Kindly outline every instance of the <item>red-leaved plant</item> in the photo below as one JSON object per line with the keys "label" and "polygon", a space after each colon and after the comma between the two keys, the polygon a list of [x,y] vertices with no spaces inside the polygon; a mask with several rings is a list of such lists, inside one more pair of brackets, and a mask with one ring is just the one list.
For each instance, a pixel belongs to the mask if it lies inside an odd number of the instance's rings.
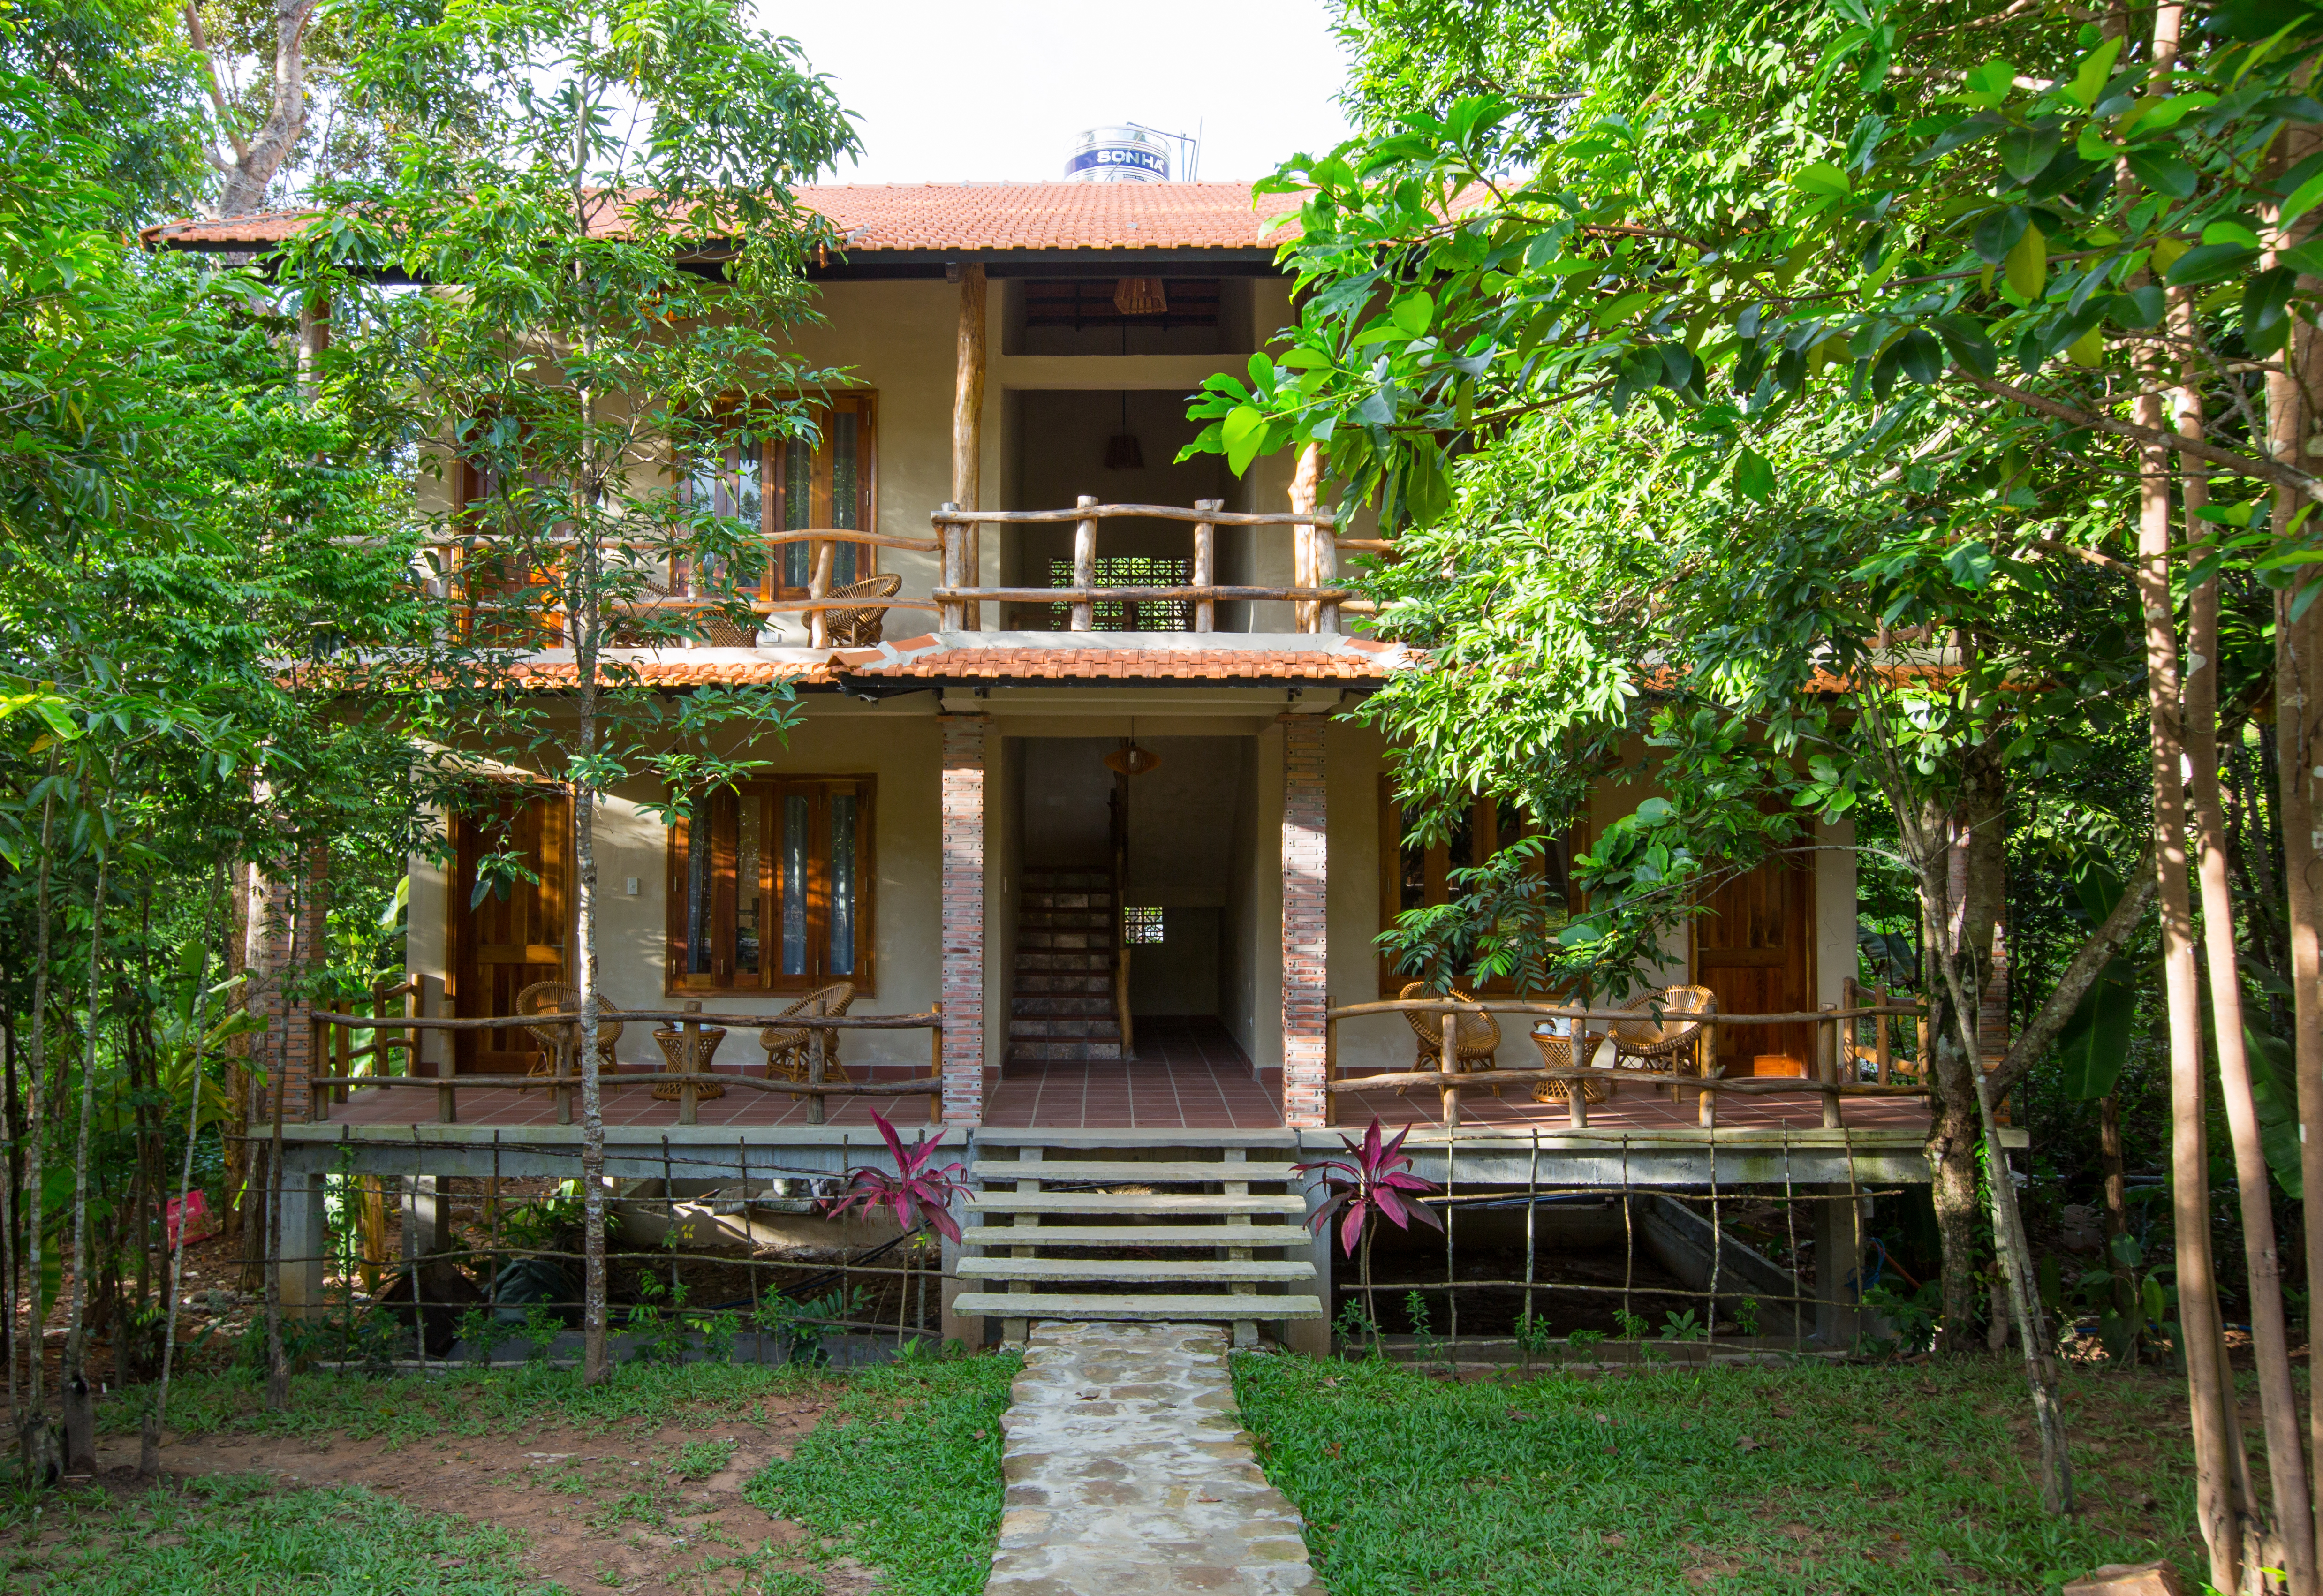
{"label": "red-leaved plant", "polygon": [[849,1187],[838,1195],[822,1199],[820,1206],[826,1217],[840,1217],[859,1205],[867,1215],[883,1206],[892,1207],[899,1225],[908,1236],[924,1224],[955,1243],[960,1240],[960,1229],[949,1212],[952,1197],[965,1190],[964,1168],[960,1162],[930,1168],[936,1148],[924,1133],[906,1149],[893,1125],[875,1110],[871,1116],[886,1142],[896,1166],[894,1174],[875,1166],[860,1166],[849,1170]]}
{"label": "red-leaved plant", "polygon": [[1374,1349],[1379,1345],[1379,1324],[1372,1282],[1371,1243],[1375,1226],[1367,1226],[1366,1220],[1374,1214],[1406,1230],[1412,1217],[1441,1231],[1443,1223],[1427,1206],[1406,1198],[1436,1192],[1435,1185],[1409,1172],[1412,1160],[1401,1150],[1409,1127],[1383,1142],[1381,1121],[1374,1114],[1360,1145],[1344,1135],[1341,1140],[1349,1156],[1295,1164],[1297,1171],[1318,1173],[1331,1194],[1309,1216],[1309,1227],[1319,1234],[1337,1215],[1343,1252],[1354,1255],[1360,1245],[1360,1282]]}
{"label": "red-leaved plant", "polygon": [[[849,1169],[847,1189],[819,1201],[819,1211],[828,1217],[839,1218],[859,1206],[866,1215],[890,1207],[907,1240],[926,1226],[956,1244],[962,1234],[950,1210],[953,1198],[967,1190],[964,1166],[958,1162],[931,1167],[937,1148],[924,1133],[907,1149],[893,1125],[875,1110],[871,1116],[886,1142],[895,1166],[894,1173],[868,1164]],[[898,1336],[900,1347],[911,1296],[911,1267],[907,1261],[898,1307]],[[923,1276],[922,1307],[925,1307]]]}

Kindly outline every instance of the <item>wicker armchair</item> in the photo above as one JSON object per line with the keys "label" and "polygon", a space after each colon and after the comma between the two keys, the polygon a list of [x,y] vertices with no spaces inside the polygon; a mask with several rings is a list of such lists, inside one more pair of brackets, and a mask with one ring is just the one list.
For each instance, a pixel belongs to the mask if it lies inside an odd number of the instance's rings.
{"label": "wicker armchair", "polygon": [[[533,983],[518,992],[515,1012],[520,1015],[575,1012],[581,999],[577,988],[559,980]],[[579,1026],[573,1022],[524,1027],[546,1050],[528,1074],[534,1077],[556,1075],[560,1059],[579,1050]],[[600,1075],[617,1068],[615,1047],[624,1029],[617,1009],[600,995],[596,1000],[598,1019],[596,1053]]]}
{"label": "wicker armchair", "polygon": [[[882,640],[886,606],[879,605],[826,611],[829,640],[832,647],[874,647]],[[831,600],[893,598],[901,589],[902,574],[887,572],[835,588],[830,594]]]}
{"label": "wicker armchair", "polygon": [[[758,629],[756,624],[747,628],[737,625],[720,610],[704,609],[682,611],[697,626],[700,640],[707,646],[718,647],[756,647]],[[643,627],[634,624],[614,626],[611,638],[616,647],[667,646],[681,639],[664,635],[648,636]],[[638,599],[650,601],[693,596],[675,592],[668,584],[647,580],[640,584]]]}
{"label": "wicker armchair", "polygon": [[[1455,1058],[1462,1071],[1470,1072],[1492,1069],[1501,1034],[1497,1023],[1490,1014],[1462,1014],[1458,1017],[1455,1037]],[[1403,1013],[1414,1033],[1417,1041],[1415,1071],[1439,1069],[1441,1059],[1441,1016],[1437,1014],[1408,1010]],[[1400,1000],[1411,1000],[1433,995],[1425,982],[1411,982],[1398,994]],[[1457,1003],[1473,1003],[1476,999],[1455,989],[1446,995]],[[1499,1087],[1492,1087],[1494,1096],[1501,1095]],[[1409,1089],[1399,1087],[1399,1096]]]}
{"label": "wicker armchair", "polygon": [[1715,1014],[1716,1004],[1710,988],[1698,986],[1674,986],[1645,992],[1622,1006],[1644,1017],[1613,1021],[1609,1036],[1615,1048],[1615,1069],[1695,1077],[1703,1075],[1704,1043],[1711,1029],[1696,1017]]}
{"label": "wicker armchair", "polygon": [[[808,1078],[814,1027],[771,1025],[761,1029],[758,1043],[767,1053],[766,1078],[803,1082]],[[856,995],[852,983],[839,982],[816,989],[786,1007],[785,1015],[813,1014],[830,1017],[844,1017]],[[852,1084],[840,1059],[839,1032],[824,1031],[826,1080]]]}

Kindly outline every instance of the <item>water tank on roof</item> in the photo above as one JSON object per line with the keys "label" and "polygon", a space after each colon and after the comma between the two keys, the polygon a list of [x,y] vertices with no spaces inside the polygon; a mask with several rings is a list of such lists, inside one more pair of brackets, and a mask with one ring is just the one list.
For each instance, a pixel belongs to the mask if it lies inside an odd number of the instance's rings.
{"label": "water tank on roof", "polygon": [[1063,173],[1068,180],[1088,182],[1162,182],[1171,178],[1171,151],[1168,140],[1148,130],[1132,125],[1113,125],[1087,130],[1079,135]]}

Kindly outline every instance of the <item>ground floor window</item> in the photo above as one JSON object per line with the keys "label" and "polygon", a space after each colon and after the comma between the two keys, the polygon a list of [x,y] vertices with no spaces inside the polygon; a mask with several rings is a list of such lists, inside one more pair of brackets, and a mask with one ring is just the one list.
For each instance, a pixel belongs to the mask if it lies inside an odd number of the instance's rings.
{"label": "ground floor window", "polygon": [[873,980],[871,925],[874,778],[868,776],[773,777],[730,785],[699,796],[669,833],[669,988],[673,990],[803,990],[843,979],[868,992]]}
{"label": "ground floor window", "polygon": [[[1489,860],[1505,847],[1539,830],[1518,804],[1507,798],[1477,797],[1467,806],[1446,838],[1423,847],[1411,839],[1406,811],[1394,796],[1391,776],[1381,778],[1382,930],[1405,911],[1444,904],[1453,898],[1452,873]],[[1550,924],[1556,928],[1566,923],[1572,906],[1567,839],[1553,838],[1544,850],[1543,867],[1549,876]],[[1382,991],[1391,994],[1410,979],[1382,959]],[[1509,991],[1506,982],[1487,983],[1486,991]]]}

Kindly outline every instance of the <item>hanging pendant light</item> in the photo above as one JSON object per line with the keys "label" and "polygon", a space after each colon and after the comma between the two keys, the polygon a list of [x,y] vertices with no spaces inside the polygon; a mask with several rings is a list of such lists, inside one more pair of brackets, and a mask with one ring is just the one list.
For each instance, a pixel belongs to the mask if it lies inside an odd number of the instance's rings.
{"label": "hanging pendant light", "polygon": [[1134,718],[1130,721],[1131,734],[1121,748],[1104,757],[1103,762],[1107,767],[1124,775],[1133,776],[1151,772],[1162,763],[1160,756],[1139,746],[1134,739]]}
{"label": "hanging pendant light", "polygon": [[1106,469],[1113,471],[1142,470],[1144,464],[1139,438],[1130,431],[1126,416],[1126,390],[1122,390],[1120,396],[1121,412],[1120,431],[1107,440],[1104,463]]}
{"label": "hanging pendant light", "polygon": [[1113,301],[1117,312],[1125,316],[1137,316],[1166,315],[1169,308],[1163,284],[1161,279],[1144,277],[1125,277],[1117,280]]}

